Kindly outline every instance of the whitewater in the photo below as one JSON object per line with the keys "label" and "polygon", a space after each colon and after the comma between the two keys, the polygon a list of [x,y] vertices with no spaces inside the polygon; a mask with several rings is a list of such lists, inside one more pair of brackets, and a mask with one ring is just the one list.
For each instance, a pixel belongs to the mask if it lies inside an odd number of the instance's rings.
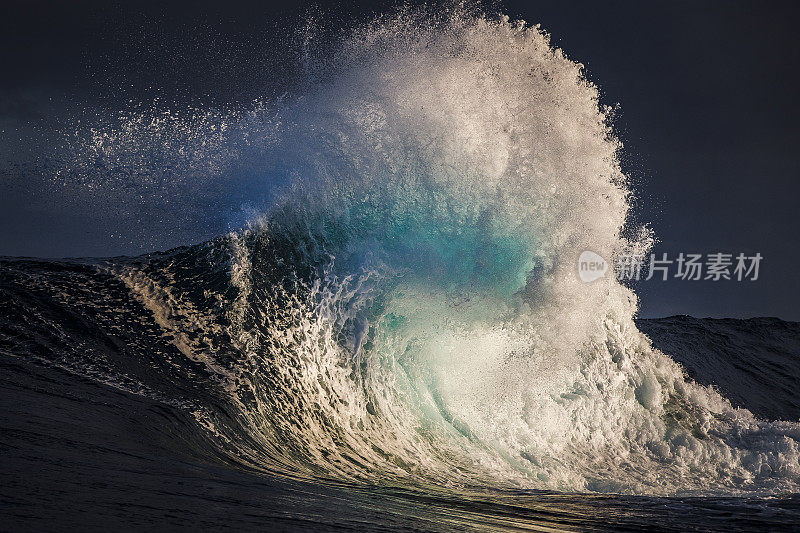
{"label": "whitewater", "polygon": [[[168,197],[179,212],[181,195],[246,189],[250,202],[228,218],[235,230],[206,242],[137,257],[54,262],[4,261],[4,354],[56,368],[185,413],[197,434],[189,439],[205,458],[271,478],[359,486],[405,487],[454,495],[486,490],[672,497],[776,497],[797,493],[800,487],[800,423],[763,418],[733,404],[714,387],[694,382],[679,364],[636,327],[636,294],[610,275],[586,284],[577,275],[577,258],[586,249],[608,258],[649,250],[654,236],[630,217],[632,194],[619,162],[623,148],[612,128],[613,109],[600,106],[597,87],[585,79],[583,67],[552,46],[542,28],[461,8],[434,11],[405,9],[353,29],[332,51],[305,50],[306,85],[293,94],[225,111],[140,109],[70,138],[70,159],[59,171],[55,182],[101,192],[116,201],[156,202]],[[48,297],[28,297],[19,287]]]}

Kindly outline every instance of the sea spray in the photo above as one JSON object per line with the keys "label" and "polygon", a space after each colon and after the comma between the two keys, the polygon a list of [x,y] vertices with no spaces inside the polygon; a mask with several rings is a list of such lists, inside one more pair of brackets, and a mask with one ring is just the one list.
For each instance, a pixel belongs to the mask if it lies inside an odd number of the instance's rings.
{"label": "sea spray", "polygon": [[580,252],[589,249],[606,258],[648,247],[649,232],[630,227],[628,188],[617,158],[621,148],[598,101],[598,91],[540,28],[459,8],[438,11],[406,9],[353,30],[330,54],[306,54],[310,79],[301,93],[250,109],[154,123],[136,115],[109,132],[95,131],[75,153],[75,163],[67,173],[99,187],[150,188],[154,180],[173,194],[201,182],[200,192],[247,183],[248,206],[259,206],[248,227],[204,245],[109,268],[158,319],[188,360],[203,366],[215,385],[215,404],[196,410],[198,420],[226,456],[248,467],[292,475],[393,483],[412,480],[425,483],[652,494],[769,493],[798,490],[800,425],[762,421],[736,408],[712,389],[688,381],[676,363],[653,348],[635,326],[636,296],[610,276],[583,284],[574,268]]}

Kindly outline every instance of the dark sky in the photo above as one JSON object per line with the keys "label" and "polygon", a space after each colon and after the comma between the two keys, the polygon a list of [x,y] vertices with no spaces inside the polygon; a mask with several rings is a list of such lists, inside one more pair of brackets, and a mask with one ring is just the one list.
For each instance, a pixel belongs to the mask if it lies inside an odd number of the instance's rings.
{"label": "dark sky", "polygon": [[[659,240],[655,253],[761,253],[764,257],[758,282],[643,281],[637,284],[644,317],[684,313],[699,316],[773,316],[800,321],[800,299],[797,201],[800,191],[800,104],[797,97],[800,78],[800,2],[707,2],[703,1],[601,2],[514,1],[501,4],[508,15],[541,25],[568,56],[585,64],[588,78],[600,86],[603,103],[621,105],[615,128],[625,144],[624,165],[637,193],[636,216],[640,222],[650,222]],[[289,2],[229,2],[5,2],[0,33],[0,254],[47,256],[105,255],[144,252],[152,242],[110,239],[111,229],[89,210],[72,209],[48,192],[46,174],[49,163],[42,156],[66,128],[90,109],[99,114],[157,98],[179,105],[219,106],[282,93],[299,81],[292,32],[312,5]],[[390,3],[319,4],[333,33],[353,19],[376,13]],[[97,211],[113,209],[99,204]]]}

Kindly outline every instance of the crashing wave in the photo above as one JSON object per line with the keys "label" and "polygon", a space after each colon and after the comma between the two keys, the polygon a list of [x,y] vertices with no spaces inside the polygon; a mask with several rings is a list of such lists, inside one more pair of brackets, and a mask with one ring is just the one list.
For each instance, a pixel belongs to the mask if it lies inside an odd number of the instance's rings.
{"label": "crashing wave", "polygon": [[228,114],[203,114],[200,119],[148,121],[137,115],[113,130],[95,131],[79,149],[71,172],[100,189],[119,190],[115,174],[130,182],[147,177],[146,189],[193,187],[198,181],[234,188],[246,169],[248,191],[263,173],[270,204],[244,229],[203,245],[142,259],[102,263],[102,271],[123,282],[183,357],[172,366],[201,368],[216,392],[214,403],[195,408],[198,421],[227,457],[251,467],[290,474],[381,482],[404,479],[459,485],[483,484],[560,490],[660,494],[697,493],[769,493],[797,491],[800,475],[800,425],[765,421],[733,406],[715,390],[689,381],[675,362],[654,348],[635,325],[636,295],[610,277],[583,284],[574,269],[578,254],[589,249],[607,258],[649,246],[647,230],[632,230],[628,221],[630,193],[618,161],[619,145],[596,89],[539,28],[458,8],[440,12],[405,10],[355,30],[332,54],[308,61],[313,78],[302,94]]}

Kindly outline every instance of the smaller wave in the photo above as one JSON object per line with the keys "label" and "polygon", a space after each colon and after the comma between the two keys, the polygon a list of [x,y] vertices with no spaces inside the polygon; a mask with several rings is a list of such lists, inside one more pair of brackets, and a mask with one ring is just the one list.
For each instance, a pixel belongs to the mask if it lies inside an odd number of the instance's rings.
{"label": "smaller wave", "polygon": [[797,352],[800,341],[800,325],[775,318],[733,319],[700,319],[687,316],[675,316],[663,319],[637,320],[637,326],[652,339],[655,347],[670,355],[686,369],[687,373],[702,384],[716,387],[737,406],[747,409],[759,417],[769,420],[800,421],[800,404],[796,392],[796,377],[800,375],[800,357]]}

